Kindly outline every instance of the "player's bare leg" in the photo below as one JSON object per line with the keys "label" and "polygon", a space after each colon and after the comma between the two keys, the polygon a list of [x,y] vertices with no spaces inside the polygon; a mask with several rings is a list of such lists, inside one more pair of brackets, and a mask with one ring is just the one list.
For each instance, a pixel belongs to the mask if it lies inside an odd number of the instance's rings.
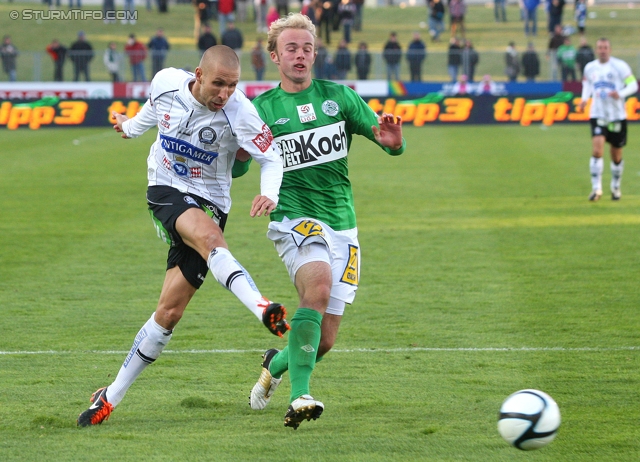
{"label": "player's bare leg", "polygon": [[224,238],[220,227],[201,209],[191,208],[178,217],[176,221],[176,229],[185,243],[199,253],[208,263],[209,269],[219,283],[234,294],[273,334],[281,337],[290,328],[285,318],[286,312],[284,306],[273,302],[262,296],[249,274],[232,255]]}

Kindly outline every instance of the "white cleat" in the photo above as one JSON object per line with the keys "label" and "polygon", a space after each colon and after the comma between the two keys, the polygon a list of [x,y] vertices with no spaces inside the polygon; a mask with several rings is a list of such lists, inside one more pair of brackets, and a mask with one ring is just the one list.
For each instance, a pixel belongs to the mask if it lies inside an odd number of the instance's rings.
{"label": "white cleat", "polygon": [[621,196],[621,192],[620,189],[613,189],[611,195],[611,199],[615,201],[620,200]]}
{"label": "white cleat", "polygon": [[271,349],[266,351],[263,356],[262,371],[259,379],[252,389],[250,395],[250,407],[254,410],[263,410],[269,404],[271,397],[281,382],[282,378],[278,379],[274,378],[269,371],[270,360],[280,351],[276,349]]}
{"label": "white cleat", "polygon": [[293,401],[289,407],[285,415],[284,424],[285,427],[291,427],[296,431],[300,424],[304,419],[308,421],[312,419],[315,420],[320,417],[324,409],[324,405],[322,402],[314,400],[313,396],[307,395],[302,395],[302,396]]}
{"label": "white cleat", "polygon": [[597,202],[602,196],[602,190],[593,190],[589,196],[589,201]]}

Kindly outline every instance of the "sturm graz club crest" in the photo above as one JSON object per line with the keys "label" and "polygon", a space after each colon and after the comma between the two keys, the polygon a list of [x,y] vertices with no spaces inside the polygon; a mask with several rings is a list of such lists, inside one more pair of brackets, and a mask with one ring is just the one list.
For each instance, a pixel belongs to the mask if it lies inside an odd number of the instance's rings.
{"label": "sturm graz club crest", "polygon": [[322,112],[329,116],[334,116],[338,114],[339,110],[339,106],[335,101],[331,100],[327,100],[323,102],[322,107]]}
{"label": "sturm graz club crest", "polygon": [[198,132],[199,141],[204,144],[213,144],[213,142],[217,139],[217,135],[213,128],[209,127],[204,127]]}

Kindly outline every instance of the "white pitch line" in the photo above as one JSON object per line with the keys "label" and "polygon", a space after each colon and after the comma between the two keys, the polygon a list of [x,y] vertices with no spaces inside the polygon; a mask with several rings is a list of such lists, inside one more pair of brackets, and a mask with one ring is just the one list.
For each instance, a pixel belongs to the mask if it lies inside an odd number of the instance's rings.
{"label": "white pitch line", "polygon": [[[640,351],[640,346],[628,346],[626,347],[575,347],[571,348],[559,347],[503,347],[467,348],[436,348],[424,347],[402,348],[367,348],[345,349],[332,349],[331,353],[400,353],[423,352],[593,352],[616,351]],[[130,351],[106,350],[74,351],[40,350],[38,351],[19,351],[0,351],[0,355],[55,355],[88,354],[123,355],[128,354]],[[232,354],[261,353],[265,350],[251,349],[213,349],[209,350],[164,350],[163,353],[172,354]]]}

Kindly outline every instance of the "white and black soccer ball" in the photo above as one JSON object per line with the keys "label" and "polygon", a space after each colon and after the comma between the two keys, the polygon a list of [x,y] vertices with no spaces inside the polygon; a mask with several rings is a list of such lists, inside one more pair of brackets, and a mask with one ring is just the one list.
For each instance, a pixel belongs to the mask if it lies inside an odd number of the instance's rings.
{"label": "white and black soccer ball", "polygon": [[547,394],[541,391],[533,389],[524,389],[516,392],[507,397],[501,406],[498,421],[498,430],[500,434],[508,443],[521,450],[529,450],[538,449],[545,446],[555,438],[561,422],[560,412],[557,403]]}

